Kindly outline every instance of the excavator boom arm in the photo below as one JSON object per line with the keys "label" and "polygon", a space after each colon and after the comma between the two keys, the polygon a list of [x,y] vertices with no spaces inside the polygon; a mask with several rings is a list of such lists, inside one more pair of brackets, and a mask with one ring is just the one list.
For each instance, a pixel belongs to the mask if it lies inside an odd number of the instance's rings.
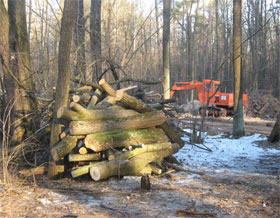
{"label": "excavator boom arm", "polygon": [[176,91],[183,90],[191,90],[196,89],[198,91],[201,89],[203,84],[200,82],[175,82],[172,88],[171,87],[170,97],[174,97],[172,96],[174,95]]}

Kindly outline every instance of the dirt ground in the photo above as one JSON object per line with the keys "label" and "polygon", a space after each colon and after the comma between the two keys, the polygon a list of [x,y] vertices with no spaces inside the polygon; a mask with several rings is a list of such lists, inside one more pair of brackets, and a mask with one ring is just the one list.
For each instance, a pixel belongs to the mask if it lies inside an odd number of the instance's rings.
{"label": "dirt ground", "polygon": [[[48,181],[45,175],[23,180],[17,178],[13,184],[7,185],[0,182],[0,217],[125,217],[207,217],[205,216],[195,216],[176,213],[180,210],[192,210],[202,212],[215,213],[217,217],[280,217],[280,183],[275,172],[268,174],[255,173],[230,169],[219,169],[207,166],[195,168],[184,165],[186,169],[203,172],[203,175],[187,172],[174,172],[160,178],[151,178],[151,191],[144,191],[140,190],[140,177],[125,177],[121,179],[114,178],[101,182],[94,182],[87,176],[77,179],[66,178],[55,181]],[[246,118],[246,134],[260,133],[268,136],[274,124],[274,120],[263,120],[256,118]],[[207,118],[206,128],[209,134],[230,134],[232,126],[232,120],[228,118]],[[190,123],[190,118],[182,116],[179,124],[188,129]],[[279,148],[279,144],[274,145],[262,142],[261,146]],[[278,156],[268,160],[280,165],[280,157]],[[264,159],[260,166],[264,168],[269,167]]]}

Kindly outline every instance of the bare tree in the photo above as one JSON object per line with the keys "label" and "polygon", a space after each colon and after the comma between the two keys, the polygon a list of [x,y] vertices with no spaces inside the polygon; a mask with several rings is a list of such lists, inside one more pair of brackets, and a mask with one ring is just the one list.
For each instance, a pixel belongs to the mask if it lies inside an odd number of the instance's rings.
{"label": "bare tree", "polygon": [[101,8],[102,0],[91,0],[91,10],[90,15],[91,13],[90,24],[90,28],[91,32],[90,36],[91,44],[92,56],[93,72],[92,74],[93,78],[97,79],[102,72],[101,63],[101,59],[100,61],[101,55]]}
{"label": "bare tree", "polygon": [[163,83],[164,95],[165,100],[170,98],[170,16],[171,0],[164,0],[163,3],[163,28],[163,52],[162,50],[163,58],[163,71],[164,79]]}
{"label": "bare tree", "polygon": [[241,4],[242,0],[234,0],[234,9],[233,15],[234,13],[233,24],[233,47],[234,79],[234,107],[233,130],[233,135],[236,139],[245,135],[244,127],[243,112],[243,93],[242,66],[242,30],[241,26],[242,16],[242,8]]}
{"label": "bare tree", "polygon": [[[65,0],[63,14],[61,23],[60,38],[59,46],[58,63],[58,77],[56,89],[55,101],[53,117],[53,121],[51,131],[51,137],[50,146],[55,145],[59,140],[59,135],[61,132],[61,126],[58,122],[56,115],[57,110],[62,106],[66,106],[69,98],[70,82],[70,53],[72,37],[72,33],[74,21],[75,4],[73,4],[72,0]],[[48,176],[50,179],[55,178],[58,174],[57,168],[54,162],[49,165]]]}
{"label": "bare tree", "polygon": [[85,46],[85,26],[84,7],[84,0],[76,0],[75,3],[75,14],[74,33],[74,41],[76,49],[76,53],[75,58],[76,56],[75,67],[75,75],[80,76],[85,79],[86,79],[86,65]]}
{"label": "bare tree", "polygon": [[25,0],[20,1],[14,0],[8,0],[8,11],[10,22],[9,34],[10,50],[11,54],[10,61],[10,66],[11,70],[15,75],[14,80],[16,78],[14,99],[15,99],[14,107],[15,111],[15,130],[13,136],[13,142],[20,142],[25,135],[30,135],[35,128],[34,121],[32,118],[37,107],[34,93],[35,91],[32,75],[31,69],[29,47],[29,42],[27,32],[26,19],[25,4]]}

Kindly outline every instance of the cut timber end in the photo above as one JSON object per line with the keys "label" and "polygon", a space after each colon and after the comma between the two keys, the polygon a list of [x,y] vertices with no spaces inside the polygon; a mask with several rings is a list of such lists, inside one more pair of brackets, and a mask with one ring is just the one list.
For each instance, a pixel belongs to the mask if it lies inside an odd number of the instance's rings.
{"label": "cut timber end", "polygon": [[110,96],[114,97],[116,96],[116,92],[112,86],[107,83],[105,79],[101,79],[99,82],[99,84]]}
{"label": "cut timber end", "polygon": [[83,155],[88,153],[88,152],[87,148],[83,147],[79,148],[79,154]]}
{"label": "cut timber end", "polygon": [[92,168],[94,167],[90,168],[90,174],[91,178],[95,181],[97,181],[101,180],[101,175],[98,169],[96,168]]}

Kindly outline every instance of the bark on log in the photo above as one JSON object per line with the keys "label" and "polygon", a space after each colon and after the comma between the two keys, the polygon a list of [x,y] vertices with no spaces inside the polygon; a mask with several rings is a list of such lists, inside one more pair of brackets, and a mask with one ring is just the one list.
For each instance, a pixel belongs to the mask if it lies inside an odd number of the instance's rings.
{"label": "bark on log", "polygon": [[82,86],[84,87],[80,87],[76,89],[70,90],[70,93],[77,93],[81,92],[90,91],[93,89],[92,86]]}
{"label": "bark on log", "polygon": [[165,120],[165,114],[161,111],[155,111],[147,113],[139,114],[133,116],[112,120],[108,120],[100,121],[102,120],[92,121],[72,121],[69,126],[70,132],[73,135],[86,135],[90,134],[103,132],[110,131],[118,129],[136,129],[147,128],[157,126],[162,124]]}
{"label": "bark on log", "polygon": [[73,95],[72,98],[74,102],[79,103],[77,102],[81,102],[85,104],[86,104],[90,101],[91,97],[89,94],[85,94],[81,95]]}
{"label": "bark on log", "polygon": [[155,128],[150,128],[146,129],[142,129],[134,130],[136,129],[126,130],[118,130],[106,132],[87,135],[85,139],[85,146],[90,149],[96,152],[102,151],[105,150],[112,148],[123,147],[133,145],[152,143],[161,142],[166,142],[168,141],[164,133],[161,129]]}
{"label": "bark on log", "polygon": [[101,159],[101,154],[99,153],[93,153],[91,154],[69,154],[68,158],[69,160],[69,162],[73,162],[86,161],[97,161]]}
{"label": "bark on log", "polygon": [[115,97],[109,96],[107,96],[107,97],[97,104],[94,108],[96,109],[100,108],[104,108],[109,107],[116,104],[116,100]]}
{"label": "bark on log", "polygon": [[126,175],[137,176],[141,175],[143,171],[147,166],[148,164],[156,161],[160,161],[164,158],[171,155],[179,150],[179,146],[174,144],[171,148],[159,151],[149,152],[140,153],[140,154],[133,157],[129,160],[118,159],[118,158],[90,168],[90,174],[92,179],[96,181],[99,181],[103,179],[106,179],[112,176],[118,176],[122,175],[124,176]]}
{"label": "bark on log", "polygon": [[44,174],[45,170],[46,172],[47,167],[46,165],[42,165],[42,166],[35,167],[35,168],[20,170],[19,173],[21,176],[26,177],[37,175],[41,175]]}
{"label": "bark on log", "polygon": [[112,86],[107,83],[105,79],[101,79],[99,82],[99,84],[103,89],[104,90],[111,96],[114,97],[116,97],[116,92]]}
{"label": "bark on log", "polygon": [[79,167],[76,169],[71,171],[71,174],[73,178],[75,178],[86,174],[89,173],[89,170],[91,167],[98,166],[98,165],[106,163],[108,161],[99,161],[101,162],[91,163],[91,164],[80,167]]}
{"label": "bark on log", "polygon": [[57,117],[58,119],[71,120],[81,120],[82,118],[80,114],[76,112],[65,107],[60,107],[57,111]]}
{"label": "bark on log", "polygon": [[102,109],[96,109],[90,110],[85,108],[79,104],[74,102],[70,103],[70,107],[74,109],[76,111],[70,110],[64,107],[60,107],[57,112],[57,117],[60,119],[70,120],[74,121],[93,120],[102,120],[115,119],[132,116],[138,114],[136,111],[130,110],[121,110],[110,108]]}
{"label": "bark on log", "polygon": [[258,112],[259,115],[263,115],[268,109],[270,105],[271,104],[267,103],[263,106],[262,107]]}
{"label": "bark on log", "polygon": [[51,153],[53,160],[57,161],[66,156],[72,149],[76,147],[78,139],[80,139],[84,137],[82,136],[67,136],[67,137],[60,141],[59,143],[52,147],[51,152]]}
{"label": "bark on log", "polygon": [[92,97],[91,98],[91,99],[88,105],[87,104],[87,109],[93,109],[96,104],[97,104],[98,100],[99,100],[101,99],[102,91],[99,90],[101,89],[96,89]]}
{"label": "bark on log", "polygon": [[[140,113],[153,111],[153,109],[140,100],[137,99],[132,96],[130,96],[127,94],[123,92],[118,92],[117,90],[116,95],[116,100],[119,101],[125,105],[126,105]],[[167,122],[165,122],[159,127],[162,128],[171,141],[176,143],[180,145],[180,147],[182,147],[186,144],[185,143],[176,132],[174,128],[170,126]]]}

